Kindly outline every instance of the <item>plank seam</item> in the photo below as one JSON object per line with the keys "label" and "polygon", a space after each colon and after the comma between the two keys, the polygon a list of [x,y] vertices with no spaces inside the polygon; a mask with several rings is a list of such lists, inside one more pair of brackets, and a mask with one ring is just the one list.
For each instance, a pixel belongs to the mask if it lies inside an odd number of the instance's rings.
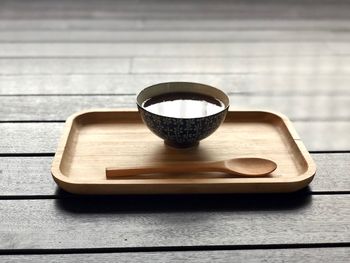
{"label": "plank seam", "polygon": [[63,123],[66,121],[64,120],[0,120],[0,123]]}
{"label": "plank seam", "polygon": [[[55,152],[48,152],[44,153],[0,153],[0,157],[43,157],[47,156],[50,157],[55,155]],[[332,150],[330,151],[309,151],[309,153],[314,154],[345,154],[350,153],[350,150]]]}
{"label": "plank seam", "polygon": [[[71,199],[78,200],[89,200],[92,198],[95,200],[103,200],[106,198],[110,198],[110,196],[99,195],[95,196],[87,195],[77,195],[71,194],[67,192],[62,191],[62,194],[54,195],[0,195],[0,201],[19,200],[67,200]],[[344,195],[350,195],[350,190],[338,191],[310,191],[305,188],[304,189],[291,193],[273,193],[267,194],[269,193],[254,194],[254,195],[263,197],[267,198],[275,196],[279,196],[284,195],[284,196],[289,195],[310,196],[311,195],[316,196]],[[228,195],[232,195],[243,196],[247,194],[236,194],[226,194]],[[111,195],[115,197],[121,196],[119,197],[125,197],[125,195]]]}
{"label": "plank seam", "polygon": [[[250,32],[250,31],[262,33],[263,32],[272,32],[277,33],[294,32],[296,33],[301,32],[306,33],[314,32],[318,33],[322,32],[331,33],[337,32],[342,33],[346,33],[348,32],[347,28],[343,29],[338,27],[339,25],[318,27],[313,24],[310,27],[306,26],[303,28],[297,27],[287,28],[265,27],[243,27],[245,26],[237,27],[226,27],[224,28],[221,26],[202,28],[173,27],[160,27],[152,26],[154,27],[132,28],[133,27],[128,28],[104,27],[92,28],[82,27],[66,28],[62,29],[54,26],[45,28],[31,27],[23,28],[9,27],[10,29],[5,28],[0,29],[0,33],[25,32],[61,32],[78,32],[76,31],[87,33],[93,32],[100,31],[108,33],[119,33],[117,32],[127,33],[131,32],[133,33],[142,32],[153,33],[157,33],[173,31],[184,33],[203,32],[205,33],[210,32],[240,32]],[[43,19],[45,20],[51,21],[48,19]],[[7,23],[8,21],[11,19],[7,19]],[[31,19],[27,19],[30,21]]]}
{"label": "plank seam", "polygon": [[46,153],[0,153],[0,157],[52,157],[56,154],[53,152],[50,152]]}
{"label": "plank seam", "polygon": [[211,251],[234,250],[254,250],[267,249],[271,250],[278,249],[291,249],[304,248],[308,249],[315,248],[327,248],[350,247],[350,242],[337,242],[335,243],[311,243],[289,244],[268,244],[260,245],[262,244],[242,245],[223,245],[201,246],[170,246],[148,247],[122,247],[100,248],[81,248],[59,249],[0,249],[0,255],[25,255],[48,254],[80,254],[103,253],[147,252],[170,252],[193,251]]}
{"label": "plank seam", "polygon": [[[137,94],[135,93],[111,93],[99,94],[87,93],[85,94],[0,94],[0,97],[64,97],[85,96],[92,96],[96,97],[99,96],[103,97],[108,96],[133,96]],[[235,95],[240,94],[247,94],[245,93],[240,93],[236,92],[238,93],[231,93]],[[249,94],[251,93],[246,93]],[[343,93],[342,96],[344,95]]]}
{"label": "plank seam", "polygon": [[[155,71],[153,72],[132,72],[128,73],[124,72],[110,72],[112,73],[104,72],[92,72],[86,73],[82,72],[68,73],[58,73],[60,72],[46,73],[0,73],[0,76],[52,76],[53,74],[56,76],[102,76],[100,75],[109,76],[115,76],[126,75],[135,76],[142,75],[146,76],[151,75],[159,75],[157,76],[165,75],[170,76],[170,75],[174,76],[183,75],[193,75],[200,76],[204,75],[233,76],[255,76],[259,74],[259,72],[246,71],[238,72],[211,72],[207,71],[203,72],[194,72],[196,71],[188,72],[159,72]],[[312,76],[315,74],[309,73],[298,73],[293,76]],[[290,73],[286,73],[280,72],[282,73],[278,73],[278,76],[290,76]],[[334,75],[333,73],[320,73],[319,76],[325,76]],[[342,75],[346,75],[345,73]]]}
{"label": "plank seam", "polygon": [[[328,93],[321,93],[316,95],[314,94],[305,94],[296,92],[286,91],[279,92],[279,91],[268,92],[248,91],[232,91],[228,92],[225,92],[229,95],[238,95],[251,97],[252,96],[256,96],[265,98],[269,98],[272,94],[275,97],[287,97],[285,96],[292,97],[326,97],[324,96],[331,97],[341,97],[341,98],[350,96],[350,93],[343,93],[339,92],[333,93],[331,91]],[[57,94],[59,93],[41,94],[34,94],[36,93],[28,94],[18,94],[15,93],[11,94],[0,94],[0,97],[87,97],[92,96],[96,97],[117,96],[134,96],[138,93],[84,93],[86,94],[78,93],[65,93]]]}
{"label": "plank seam", "polygon": [[[185,43],[192,44],[215,44],[219,42],[222,43],[260,43],[261,39],[256,38],[247,36],[248,37],[241,37],[241,39],[231,39],[223,37],[221,40],[218,36],[213,36],[214,40],[205,39],[205,38],[197,40],[191,39],[190,41],[186,41],[186,36],[184,35],[174,39],[168,40],[159,38],[159,39],[156,38],[147,40],[140,38],[135,37],[135,40],[122,39],[118,40],[101,40],[101,41],[90,39],[88,39],[88,35],[85,40],[72,40],[68,38],[64,39],[64,37],[58,40],[54,40],[50,39],[40,41],[32,40],[21,39],[17,40],[0,40],[0,44],[120,44],[136,44],[134,43],[149,44],[158,43],[165,44],[181,44]],[[318,44],[321,41],[327,41],[329,38],[326,36],[320,36],[319,39],[306,36],[302,39],[306,41],[303,43],[314,43]],[[284,43],[287,42],[283,39],[272,39],[271,37],[263,38],[264,43]],[[289,43],[300,43],[292,36],[286,39],[290,40]],[[331,34],[331,31],[322,31],[325,33]],[[216,31],[210,31],[209,34]],[[177,31],[173,31],[171,32],[178,33]],[[183,34],[188,32],[184,31]],[[203,33],[207,33],[206,31]],[[305,31],[302,33],[306,33]]]}
{"label": "plank seam", "polygon": [[346,153],[350,153],[350,150],[333,150],[331,151],[308,151],[312,154],[333,154]]}
{"label": "plank seam", "polygon": [[[296,122],[350,122],[350,116],[349,118],[345,117],[347,118],[290,118],[291,121]],[[0,123],[63,123],[66,121],[63,119],[61,120],[0,120]],[[133,108],[136,109],[136,108],[137,107]]]}

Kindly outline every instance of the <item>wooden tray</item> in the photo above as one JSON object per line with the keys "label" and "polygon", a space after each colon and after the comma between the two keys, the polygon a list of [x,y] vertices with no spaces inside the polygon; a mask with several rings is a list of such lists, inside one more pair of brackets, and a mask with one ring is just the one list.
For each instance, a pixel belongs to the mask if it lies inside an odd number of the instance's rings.
{"label": "wooden tray", "polygon": [[[316,167],[311,157],[288,119],[280,114],[263,111],[230,111],[224,123],[214,134],[200,142],[198,147],[187,149],[176,149],[166,146],[161,139],[152,134],[142,122],[137,111],[103,109],[77,113],[68,119],[52,165],[52,175],[57,184],[65,190],[69,192],[81,194],[154,194],[177,193],[249,193],[272,192],[290,192],[303,188],[311,182],[316,171]],[[252,157],[250,156],[263,157],[273,160],[277,163],[278,167],[270,176],[258,178],[241,178],[219,173],[187,174],[175,175],[166,174],[156,175],[146,175],[116,179],[106,179],[105,172],[105,167],[130,167],[144,164],[195,161],[213,161],[239,157]]]}

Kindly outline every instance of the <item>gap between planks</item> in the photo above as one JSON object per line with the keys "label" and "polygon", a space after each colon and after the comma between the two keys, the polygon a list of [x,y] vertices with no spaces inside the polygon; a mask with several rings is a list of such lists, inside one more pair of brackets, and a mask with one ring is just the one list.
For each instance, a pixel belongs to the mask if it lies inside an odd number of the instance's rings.
{"label": "gap between planks", "polygon": [[49,254],[69,254],[112,253],[139,252],[160,252],[193,251],[215,251],[236,250],[240,250],[281,249],[313,248],[329,248],[346,247],[350,247],[350,242],[340,242],[338,243],[312,243],[290,244],[272,244],[262,245],[258,244],[248,245],[220,245],[198,246],[177,246],[141,247],[109,248],[89,248],[85,249],[81,248],[73,249],[18,249],[0,249],[0,255],[26,255]]}

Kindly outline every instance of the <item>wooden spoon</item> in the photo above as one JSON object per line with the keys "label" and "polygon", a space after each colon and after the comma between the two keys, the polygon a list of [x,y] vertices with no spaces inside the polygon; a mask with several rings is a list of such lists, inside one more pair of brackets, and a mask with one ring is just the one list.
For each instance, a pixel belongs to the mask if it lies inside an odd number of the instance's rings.
{"label": "wooden spoon", "polygon": [[167,173],[184,173],[207,172],[220,172],[247,177],[253,177],[264,176],[272,172],[277,168],[277,164],[271,160],[260,158],[236,158],[227,160],[214,162],[184,162],[165,165],[146,166],[131,168],[106,168],[106,177],[110,179],[126,176],[131,176],[144,174]]}

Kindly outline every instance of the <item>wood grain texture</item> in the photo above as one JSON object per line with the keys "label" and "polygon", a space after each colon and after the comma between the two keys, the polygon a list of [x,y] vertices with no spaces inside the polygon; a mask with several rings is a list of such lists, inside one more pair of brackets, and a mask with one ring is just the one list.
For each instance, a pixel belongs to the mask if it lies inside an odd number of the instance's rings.
{"label": "wood grain texture", "polygon": [[[350,3],[344,0],[250,1],[185,1],[157,0],[135,1],[51,0],[15,1],[5,0],[0,2],[0,96],[0,120],[13,121],[63,119],[74,111],[93,106],[103,106],[103,98],[118,107],[127,107],[133,95],[142,88],[155,83],[178,80],[204,82],[231,92],[236,104],[270,106],[301,120],[294,123],[309,150],[350,150],[348,104],[350,78],[349,77]],[[42,249],[41,253],[51,253],[47,248],[60,249],[59,254],[33,255],[0,255],[0,262],[66,262],[70,261],[143,262],[225,262],[229,261],[256,262],[306,261],[349,262],[349,248],[340,246],[350,244],[349,175],[350,154],[313,154],[319,169],[311,187],[294,195],[252,196],[130,196],[107,198],[75,198],[59,190],[53,182],[49,173],[52,157],[4,157],[8,154],[34,153],[54,153],[64,123],[0,123],[0,153],[5,155],[0,158],[0,249],[7,249],[6,253],[19,253],[13,249]],[[197,246],[233,245],[232,251],[210,251],[64,254],[67,248],[98,248],[129,249],[136,251],[145,247],[162,250],[164,246]],[[298,245],[304,248],[244,249],[241,245],[255,246],[259,244],[283,246]],[[13,97],[8,95],[61,95],[57,96]],[[87,96],[60,96],[63,94],[83,94]],[[309,248],[309,244],[320,244],[320,248]],[[315,103],[309,104],[312,97]]]}
{"label": "wood grain texture", "polygon": [[275,263],[287,260],[292,263],[298,263],[306,260],[311,263],[326,262],[348,263],[349,247],[337,247],[335,248],[310,248],[288,249],[265,249],[241,250],[205,251],[164,252],[149,252],[127,253],[107,253],[71,254],[67,255],[63,254],[53,255],[4,255],[0,256],[0,260],[10,263],[15,262],[31,262],[35,263],[48,262],[84,262],[88,263],[101,262],[152,262],[156,263],[171,262],[175,262],[180,263],[186,261],[197,263],[211,262],[224,263],[229,261],[259,263],[262,262],[268,262]]}
{"label": "wood grain texture", "polygon": [[30,123],[32,124],[24,123],[0,123],[0,153],[51,153],[56,151],[56,147],[63,127],[63,123]]}
{"label": "wood grain texture", "polygon": [[[293,192],[305,187],[311,182],[316,170],[315,164],[288,120],[271,112],[241,111],[228,112],[225,121],[217,131],[206,139],[200,142],[199,147],[192,147],[180,150],[164,146],[164,142],[152,134],[142,121],[137,111],[128,111],[122,112],[111,109],[79,113],[73,118],[68,119],[56,152],[51,171],[57,184],[68,192],[82,194],[177,194],[200,193],[260,193]],[[260,157],[275,161],[270,166],[253,160],[261,166],[268,166],[269,177],[240,177],[236,178],[224,176],[220,173],[212,175],[200,173],[190,173],[206,165],[185,164],[185,162],[215,162],[242,157]],[[169,163],[174,165],[175,171],[181,173],[178,163],[184,162],[182,166],[188,173],[174,176],[165,174],[123,178],[115,180],[109,180],[105,179],[116,174],[109,167],[124,168],[150,166],[164,166],[157,172],[166,171]],[[243,175],[248,173],[237,159],[232,166],[227,163],[226,169],[211,169],[208,171],[233,170],[241,166]],[[158,134],[167,133],[166,127],[162,128],[157,127]],[[174,134],[182,134],[183,131],[175,128]],[[152,173],[158,173],[152,169],[146,169]],[[214,168],[214,164],[208,166]],[[163,138],[167,135],[159,136]]]}
{"label": "wood grain texture", "polygon": [[56,195],[57,187],[52,179],[50,171],[52,159],[52,157],[1,157],[0,166],[0,193],[4,196],[37,196]]}
{"label": "wood grain texture", "polygon": [[[95,108],[115,107],[122,108],[136,108],[136,94],[132,95],[100,96],[8,96],[0,97],[0,121],[49,120],[63,121],[70,115],[78,111],[86,109]],[[230,96],[231,110],[242,108],[269,110],[279,111],[285,114],[292,120],[315,120],[329,121],[350,120],[350,96],[293,96],[289,95],[283,96],[277,96],[269,95],[267,96],[234,94]]]}
{"label": "wood grain texture", "polygon": [[137,43],[133,42],[127,43],[35,43],[0,43],[0,57],[6,58],[41,57],[137,57],[164,57],[168,56],[173,57],[202,57],[217,56],[222,57],[237,56],[242,57],[246,56],[250,57],[261,56],[284,56],[288,55],[295,56],[317,56],[330,56],[334,55],[336,52],[330,49],[329,44],[318,42],[304,42],[300,41],[278,42],[268,42],[264,41],[258,42],[244,41],[246,42],[208,43],[197,42],[181,43]]}
{"label": "wood grain texture", "polygon": [[28,75],[0,76],[0,95],[17,95],[15,94],[25,95],[68,94],[135,94],[142,89],[156,83],[176,81],[181,81],[205,83],[221,89],[229,93],[242,93],[247,95],[290,96],[304,95],[307,96],[325,96],[341,96],[350,94],[349,84],[350,78],[348,74],[307,75],[263,74],[222,74],[218,75],[212,74],[157,74],[121,74],[113,75],[109,74],[85,75],[78,74],[62,75]]}
{"label": "wood grain texture", "polygon": [[51,200],[0,200],[0,219],[2,223],[0,227],[0,249],[43,249],[90,248],[99,247],[110,248],[175,246],[281,244],[329,243],[349,242],[350,238],[349,226],[350,214],[349,200],[350,196],[346,195],[294,196],[287,195],[281,196],[259,196],[259,203],[256,196],[212,196],[164,196],[160,199],[155,196],[138,196],[82,199],[74,198]]}
{"label": "wood grain texture", "polygon": [[309,151],[333,151],[342,150],[346,151],[350,149],[350,142],[349,138],[346,134],[348,133],[350,126],[350,121],[296,121],[293,122],[296,129],[300,135],[302,140],[305,144]]}
{"label": "wood grain texture", "polygon": [[[63,193],[59,191],[57,186],[52,179],[50,172],[52,157],[1,157],[0,168],[0,196],[4,197],[9,196],[52,196],[61,197]],[[317,172],[308,190],[312,193],[323,192],[343,192],[350,191],[350,178],[348,172],[350,169],[350,154],[345,153],[339,154],[312,154],[312,157],[316,163],[317,167]]]}
{"label": "wood grain texture", "polygon": [[327,45],[328,47],[332,52],[333,53],[337,55],[346,55],[350,54],[350,49],[348,41],[344,41],[342,42],[327,42]]}
{"label": "wood grain texture", "polygon": [[[346,153],[347,154],[313,154],[312,156],[315,161],[318,168],[316,175],[311,185],[312,191],[349,191],[350,187],[350,180],[349,176],[350,164],[350,154]],[[342,179],[337,180],[338,176],[342,178],[348,178],[344,180]]]}
{"label": "wood grain texture", "polygon": [[220,42],[245,42],[249,41],[256,42],[267,41],[267,42],[302,41],[328,41],[332,39],[334,41],[349,39],[349,34],[320,31],[303,30],[291,30],[287,31],[279,30],[251,30],[247,31],[237,30],[177,30],[124,30],[120,31],[104,30],[42,30],[38,31],[28,30],[4,31],[0,31],[0,43],[8,43],[28,43],[32,42],[37,43],[57,42],[66,43],[76,42],[80,43],[117,42],[155,42],[159,43],[164,42]]}
{"label": "wood grain texture", "polygon": [[304,74],[308,75],[317,74],[342,74],[350,71],[350,58],[345,56],[340,57],[328,56],[317,56],[303,57],[292,55],[294,56],[274,57],[250,57],[228,58],[135,58],[132,60],[131,73],[208,73],[217,74],[226,73],[249,74],[253,73],[276,74]]}
{"label": "wood grain texture", "polygon": [[189,18],[177,19],[152,19],[148,17],[131,19],[106,18],[102,19],[86,18],[75,18],[69,19],[55,18],[46,18],[44,19],[39,17],[27,19],[23,18],[19,20],[10,18],[6,19],[2,17],[0,25],[0,30],[5,32],[24,31],[33,31],[58,30],[62,31],[79,30],[89,31],[97,30],[105,31],[128,30],[186,30],[227,30],[252,31],[256,30],[267,31],[265,30],[291,31],[295,30],[302,31],[322,31],[327,34],[327,31],[338,32],[340,28],[345,31],[349,30],[350,26],[347,19],[332,19],[328,18],[318,19],[310,19],[300,18],[296,20],[279,19],[275,17],[262,19],[257,18],[251,19],[238,19],[234,17],[228,18],[202,19],[193,19]]}
{"label": "wood grain texture", "polygon": [[88,18],[92,19],[117,18],[124,18],[133,19],[137,18],[162,19],[182,19],[186,18],[199,19],[231,18],[242,19],[267,19],[271,18],[295,20],[296,19],[328,19],[326,18],[348,19],[349,15],[347,11],[349,4],[348,2],[339,0],[335,2],[327,1],[316,2],[312,1],[283,2],[277,1],[252,2],[234,1],[218,1],[214,3],[210,1],[204,1],[199,3],[196,1],[180,1],[176,2],[164,1],[148,1],[144,2],[134,1],[129,2],[125,1],[109,1],[103,0],[98,3],[91,1],[75,1],[72,3],[65,1],[57,3],[50,1],[31,1],[30,3],[23,1],[16,1],[13,3],[6,1],[0,5],[0,17],[7,19],[27,19],[40,17],[42,19],[48,18],[53,19]]}
{"label": "wood grain texture", "polygon": [[7,59],[5,58],[0,60],[0,75],[15,74],[15,75],[28,74],[104,74],[123,73],[143,74],[147,73],[155,74],[159,73],[186,74],[200,73],[223,74],[233,73],[238,74],[289,74],[293,75],[346,74],[350,72],[350,57],[322,56],[301,57],[295,56],[287,56],[283,57],[248,57],[226,58],[135,58],[131,60],[126,58],[39,58],[27,58]]}
{"label": "wood grain texture", "polygon": [[[63,128],[63,123],[0,123],[0,130],[2,135],[0,138],[0,153],[52,153],[56,151],[57,142]],[[346,121],[295,121],[294,124],[304,143],[309,151],[346,151],[350,149],[350,143],[348,139],[348,135],[350,131],[350,123]]]}
{"label": "wood grain texture", "polygon": [[0,75],[15,74],[15,75],[28,74],[70,74],[81,73],[85,74],[98,73],[129,73],[130,60],[125,58],[123,59],[111,59],[107,58],[101,59],[76,58],[72,59],[40,58],[26,58],[24,59],[18,59],[14,60],[10,59],[0,59]]}
{"label": "wood grain texture", "polygon": [[243,177],[255,177],[265,176],[275,171],[277,167],[276,163],[267,159],[259,158],[231,158],[223,161],[211,162],[195,162],[181,163],[181,166],[177,165],[168,165],[164,166],[157,165],[151,166],[147,164],[142,167],[132,167],[124,169],[120,169],[118,166],[110,167],[106,167],[106,177],[108,178],[115,179],[127,176],[131,176],[156,173],[175,174],[180,174],[186,171],[189,173],[214,172],[225,172],[232,175],[239,175]]}
{"label": "wood grain texture", "polygon": [[[2,136],[0,138],[0,153],[4,154],[17,153],[52,153],[56,151],[57,144],[63,128],[63,123],[0,123],[0,132]],[[309,151],[338,151],[342,150],[346,151],[350,149],[350,142],[348,139],[348,135],[350,132],[350,123],[347,121],[296,121],[293,123],[301,138]]]}

